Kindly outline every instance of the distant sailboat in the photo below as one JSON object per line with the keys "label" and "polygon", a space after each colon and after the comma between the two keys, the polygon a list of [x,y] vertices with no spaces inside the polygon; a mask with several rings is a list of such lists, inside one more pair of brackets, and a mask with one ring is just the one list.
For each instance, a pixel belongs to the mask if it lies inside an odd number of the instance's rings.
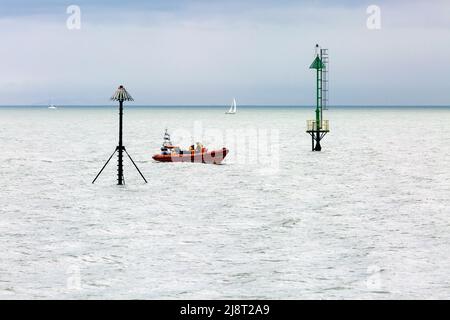
{"label": "distant sailboat", "polygon": [[48,109],[57,109],[57,108],[51,101],[51,99],[48,107]]}
{"label": "distant sailboat", "polygon": [[236,100],[234,99],[233,98],[233,102],[231,106],[230,105],[230,109],[225,113],[228,114],[235,114],[237,110],[236,104]]}

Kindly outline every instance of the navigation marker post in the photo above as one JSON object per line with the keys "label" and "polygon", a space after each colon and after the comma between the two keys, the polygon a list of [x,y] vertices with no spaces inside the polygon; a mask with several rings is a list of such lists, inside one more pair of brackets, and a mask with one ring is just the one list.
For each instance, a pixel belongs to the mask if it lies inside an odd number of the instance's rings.
{"label": "navigation marker post", "polygon": [[315,120],[307,120],[307,133],[311,135],[312,139],[312,151],[321,151],[322,149],[320,142],[329,131],[329,120],[323,120],[323,114],[324,106],[326,108],[328,100],[328,49],[321,49],[317,43],[316,47],[315,58],[309,69],[316,69],[316,108],[315,112],[316,116]]}
{"label": "navigation marker post", "polygon": [[119,101],[119,141],[118,145],[115,150],[106,162],[100,171],[92,182],[94,183],[107,165],[115,153],[118,152],[118,185],[122,185],[126,183],[125,182],[123,171],[123,152],[125,152],[141,176],[146,184],[147,181],[131,157],[128,153],[123,145],[123,101],[135,101],[131,96],[121,84],[119,87],[111,98],[111,100],[115,101]]}

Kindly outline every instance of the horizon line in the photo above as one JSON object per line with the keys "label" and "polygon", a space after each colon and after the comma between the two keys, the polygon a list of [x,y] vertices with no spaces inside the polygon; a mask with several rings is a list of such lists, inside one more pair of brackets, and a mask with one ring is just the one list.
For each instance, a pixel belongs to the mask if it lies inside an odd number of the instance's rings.
{"label": "horizon line", "polygon": [[[400,108],[398,107],[406,108],[450,108],[450,104],[446,105],[441,104],[435,105],[428,105],[420,104],[416,105],[406,104],[385,105],[367,104],[363,105],[353,104],[341,104],[337,105],[326,106],[328,108]],[[196,108],[220,108],[229,107],[228,103],[219,105],[214,104],[135,104],[137,105],[127,104],[126,107],[143,108],[160,108],[164,107],[173,108],[177,107]],[[268,105],[258,104],[238,105],[242,108],[253,108],[257,107],[264,108],[310,108],[317,107],[314,105],[292,105],[286,104],[280,105],[272,104]],[[55,106],[63,108],[65,107],[69,108],[76,107],[115,107],[115,104],[64,104],[59,105],[55,104]],[[48,104],[6,104],[4,105],[0,105],[0,108],[23,107],[48,107]]]}

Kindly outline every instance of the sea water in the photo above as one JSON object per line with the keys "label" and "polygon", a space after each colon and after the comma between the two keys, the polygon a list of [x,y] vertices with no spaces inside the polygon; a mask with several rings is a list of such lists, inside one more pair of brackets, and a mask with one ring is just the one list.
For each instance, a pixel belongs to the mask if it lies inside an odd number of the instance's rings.
{"label": "sea water", "polygon": [[[165,107],[133,108],[125,106],[124,144],[147,180],[146,185],[129,160],[125,160],[125,186],[116,186],[117,156],[113,158],[95,184],[91,182],[117,145],[117,107],[59,107],[56,111],[41,107],[0,108],[0,178],[0,299],[36,298],[187,299],[221,298],[226,299],[333,299],[450,298],[450,108],[333,108],[325,113],[332,131],[324,138],[321,153],[311,152],[311,139],[305,131],[306,120],[314,118],[313,108],[266,107],[240,108],[236,115],[225,115],[226,107]],[[158,153],[166,127],[172,135],[172,142],[187,147],[191,143],[202,142],[210,149],[227,147],[231,152],[222,165],[153,162],[151,155]]]}

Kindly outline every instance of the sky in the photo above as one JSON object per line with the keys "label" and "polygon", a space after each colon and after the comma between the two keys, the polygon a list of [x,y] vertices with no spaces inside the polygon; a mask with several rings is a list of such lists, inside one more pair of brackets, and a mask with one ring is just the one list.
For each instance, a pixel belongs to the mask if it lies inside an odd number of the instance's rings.
{"label": "sky", "polygon": [[[21,105],[54,103],[58,105],[78,105],[109,104],[109,98],[119,84],[123,84],[134,98],[136,105],[227,105],[235,97],[240,105],[313,105],[315,100],[315,74],[309,67],[314,57],[314,47],[317,43],[330,52],[330,105],[450,105],[450,1],[380,0],[310,1],[276,0],[154,0],[102,1],[98,0],[44,1],[0,0],[0,105]],[[77,5],[81,12],[79,29],[69,29],[66,22],[71,16],[66,9],[71,5]],[[373,22],[373,12],[366,12],[372,4],[380,9],[379,29],[368,28],[367,22]]]}

